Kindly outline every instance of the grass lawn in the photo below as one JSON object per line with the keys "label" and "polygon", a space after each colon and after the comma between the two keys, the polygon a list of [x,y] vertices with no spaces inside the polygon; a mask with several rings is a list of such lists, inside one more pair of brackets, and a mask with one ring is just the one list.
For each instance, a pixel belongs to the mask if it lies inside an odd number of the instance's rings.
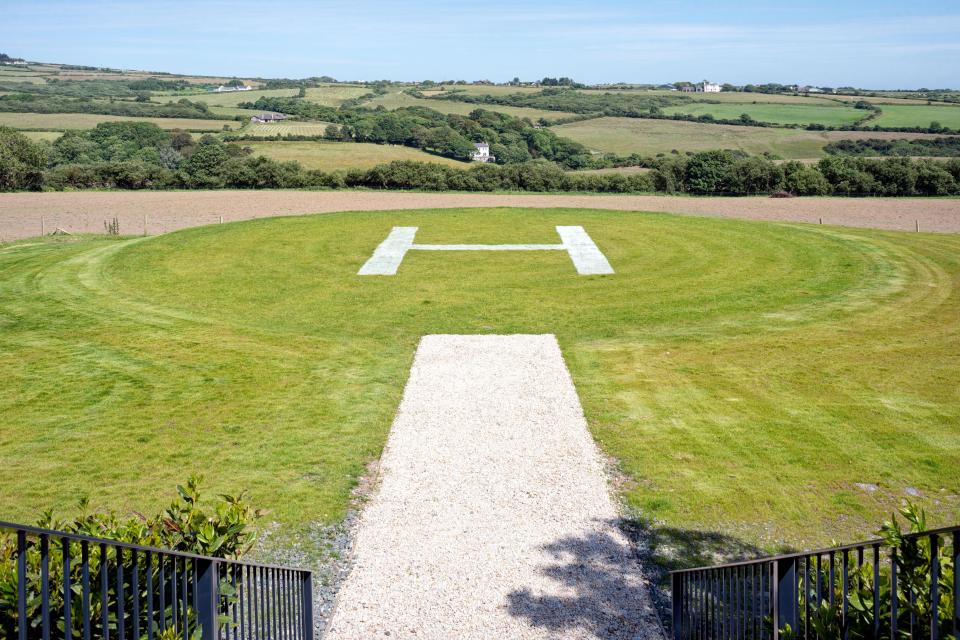
{"label": "grass lawn", "polygon": [[709,114],[718,119],[739,119],[742,113],[748,113],[755,121],[783,124],[806,124],[817,123],[829,126],[852,124],[870,113],[838,104],[839,103],[826,103],[820,104],[749,104],[727,103],[717,104],[697,103],[663,108],[665,114],[687,114],[697,116]]}
{"label": "grass lawn", "polygon": [[492,104],[478,104],[447,100],[416,98],[402,92],[391,90],[391,92],[365,103],[365,106],[373,108],[381,104],[386,108],[390,110],[402,107],[423,106],[430,108],[445,114],[455,114],[466,115],[479,108],[491,111],[504,113],[521,118],[529,118],[534,121],[544,118],[551,120],[575,116],[576,114],[565,112],[544,110],[531,108],[504,106]]}
{"label": "grass lawn", "polygon": [[720,148],[739,149],[752,154],[772,153],[787,159],[806,159],[823,157],[823,147],[830,142],[842,139],[934,137],[926,134],[883,132],[847,132],[843,131],[819,132],[805,130],[724,125],[665,120],[628,118],[600,118],[552,127],[555,133],[582,143],[592,149],[621,154],[639,153],[645,155],[668,153],[675,149],[681,153],[702,151]]}
{"label": "grass lawn", "polygon": [[261,155],[280,161],[299,161],[305,168],[329,171],[340,169],[367,168],[397,160],[409,160],[423,162],[433,162],[466,168],[467,163],[461,162],[427,153],[418,149],[397,145],[384,145],[365,143],[311,141],[309,142],[241,142],[242,145],[252,147],[256,155]]}
{"label": "grass lawn", "polygon": [[944,127],[952,129],[960,129],[960,106],[914,105],[890,105],[884,104],[880,106],[882,113],[878,118],[869,123],[887,127],[929,127],[932,121],[937,121]]}
{"label": "grass lawn", "polygon": [[24,113],[0,112],[0,126],[8,126],[19,129],[55,130],[84,129],[92,128],[102,122],[125,121],[136,121],[151,122],[164,129],[184,129],[190,131],[220,131],[225,124],[236,130],[242,124],[232,120],[216,120],[181,118],[157,118],[120,116],[97,114],[68,113],[62,114]]}
{"label": "grass lawn", "polygon": [[[902,233],[620,212],[492,209],[353,213],[270,219],[192,229],[157,237],[44,239],[0,248],[0,479],[0,511],[6,519],[32,521],[45,507],[71,511],[78,495],[87,494],[95,504],[150,511],[162,505],[174,484],[196,470],[207,475],[209,492],[249,488],[256,502],[287,528],[343,517],[351,487],[383,446],[420,335],[435,333],[556,333],[602,450],[616,458],[627,479],[620,486],[627,503],[675,528],[714,530],[771,548],[783,541],[799,546],[863,537],[902,499],[908,486],[922,491],[933,525],[957,520],[960,476],[960,236]],[[418,253],[408,256],[396,277],[360,278],[355,273],[393,225],[420,226],[419,242],[554,242],[557,224],[583,224],[618,272],[610,277],[578,277],[565,253]],[[875,492],[860,490],[855,483],[876,483]]]}

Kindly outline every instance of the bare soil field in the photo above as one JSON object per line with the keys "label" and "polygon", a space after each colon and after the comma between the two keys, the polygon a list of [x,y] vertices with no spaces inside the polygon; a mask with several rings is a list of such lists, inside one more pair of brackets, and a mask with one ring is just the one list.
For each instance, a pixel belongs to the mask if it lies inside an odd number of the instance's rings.
{"label": "bare soil field", "polygon": [[760,197],[727,198],[642,195],[571,195],[431,193],[352,191],[274,191],[171,191],[10,193],[0,195],[0,241],[12,241],[51,232],[58,228],[71,233],[103,233],[105,220],[117,217],[121,234],[158,234],[182,228],[265,217],[344,211],[475,207],[594,208],[807,223],[911,231],[919,221],[920,231],[960,233],[960,199],[902,198],[846,198],[818,197],[783,199]]}

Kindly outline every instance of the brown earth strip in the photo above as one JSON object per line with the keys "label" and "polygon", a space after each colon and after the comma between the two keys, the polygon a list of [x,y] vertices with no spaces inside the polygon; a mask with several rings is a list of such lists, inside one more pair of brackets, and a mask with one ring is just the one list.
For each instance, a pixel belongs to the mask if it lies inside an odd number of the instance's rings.
{"label": "brown earth strip", "polygon": [[105,220],[117,218],[121,234],[162,233],[195,226],[265,217],[344,211],[476,207],[593,208],[632,211],[645,211],[747,219],[813,223],[907,231],[914,231],[919,221],[920,231],[960,233],[960,199],[900,198],[846,198],[816,197],[785,199],[758,197],[733,198],[636,195],[553,195],[320,191],[275,191],[79,192],[19,193],[0,194],[0,240],[9,241],[37,236],[59,228],[71,233],[103,233]]}

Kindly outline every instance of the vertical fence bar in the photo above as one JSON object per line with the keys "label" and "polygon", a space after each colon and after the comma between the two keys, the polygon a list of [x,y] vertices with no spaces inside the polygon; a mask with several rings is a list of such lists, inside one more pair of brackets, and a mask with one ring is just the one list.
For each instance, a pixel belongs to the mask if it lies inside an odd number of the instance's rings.
{"label": "vertical fence bar", "polygon": [[682,640],[683,636],[682,627],[684,615],[683,604],[683,598],[684,594],[682,585],[684,574],[676,573],[672,575],[672,582],[673,636],[674,640]]}
{"label": "vertical fence bar", "polygon": [[312,575],[310,571],[308,571],[301,572],[301,593],[303,614],[303,634],[305,639],[312,639],[314,626],[313,615]]}
{"label": "vertical fence bar", "polygon": [[91,602],[89,545],[86,540],[81,543],[81,572],[82,626],[83,640],[91,640]]}
{"label": "vertical fence bar", "polygon": [[146,577],[147,591],[146,589],[147,605],[147,640],[153,640],[154,610],[154,596],[153,577],[152,553],[148,550],[145,554]]}
{"label": "vertical fence bar", "polygon": [[117,632],[118,640],[125,640],[125,626],[124,583],[123,556],[122,547],[115,547],[117,568],[116,569],[116,584],[115,591],[117,603]]}
{"label": "vertical fence bar", "polygon": [[182,558],[181,585],[181,616],[183,628],[182,633],[183,640],[189,640],[189,621],[188,612],[189,608],[188,591],[188,558]]}
{"label": "vertical fence bar", "polygon": [[843,634],[844,640],[848,639],[849,619],[848,603],[849,597],[849,552],[845,549],[842,553],[842,581],[841,592],[842,596],[841,611],[841,615]]}
{"label": "vertical fence bar", "polygon": [[139,578],[139,559],[137,549],[131,550],[131,571],[132,611],[132,636],[133,640],[139,640],[140,636],[141,608]]}
{"label": "vertical fence bar", "polygon": [[210,560],[202,560],[196,562],[198,572],[197,585],[198,600],[197,621],[201,629],[203,640],[216,640],[218,636],[217,622],[219,610],[218,581],[218,563]]}
{"label": "vertical fence bar", "polygon": [[170,592],[171,625],[174,629],[178,628],[178,608],[177,594],[178,578],[177,556],[171,556],[171,569]]}
{"label": "vertical fence bar", "polygon": [[897,640],[898,636],[898,596],[897,555],[895,548],[891,550],[890,558],[891,580],[891,640]]}
{"label": "vertical fence bar", "polygon": [[101,593],[101,612],[102,636],[105,640],[109,640],[109,605],[108,592],[109,588],[108,569],[108,554],[106,544],[100,543],[100,571]]}
{"label": "vertical fence bar", "polygon": [[803,592],[802,597],[804,613],[804,638],[809,640],[810,634],[810,590],[811,566],[810,556],[804,556]]}
{"label": "vertical fence bar", "polygon": [[25,531],[18,531],[17,536],[18,544],[17,567],[18,619],[18,636],[19,640],[27,640],[27,635],[26,592],[26,559],[27,554],[26,535]]}
{"label": "vertical fence bar", "polygon": [[63,578],[62,582],[63,596],[64,636],[66,640],[72,640],[73,636],[71,615],[72,611],[71,561],[70,548],[70,541],[66,538],[61,538],[62,550],[62,556]]}
{"label": "vertical fence bar", "polygon": [[836,584],[835,575],[835,552],[831,551],[829,554],[829,574],[828,591],[829,603],[831,607],[835,605],[835,588]]}
{"label": "vertical fence bar", "polygon": [[41,613],[42,617],[41,626],[43,640],[50,640],[50,596],[49,573],[49,538],[47,534],[40,534],[41,563]]}
{"label": "vertical fence bar", "polygon": [[160,607],[160,628],[161,632],[167,628],[166,601],[166,586],[167,582],[166,573],[166,557],[162,554],[158,554],[159,576],[159,582],[158,587]]}
{"label": "vertical fence bar", "polygon": [[[939,602],[940,598],[938,580],[939,582],[939,563],[938,536],[935,534],[929,537],[931,564],[930,571],[931,589],[930,587],[931,617],[930,640],[938,640],[939,634]],[[955,599],[958,596],[954,594]]]}
{"label": "vertical fence bar", "polygon": [[880,592],[879,588],[880,578],[880,548],[878,544],[873,544],[873,584],[872,588],[873,606],[873,638],[877,640],[880,636],[880,615],[879,600]]}

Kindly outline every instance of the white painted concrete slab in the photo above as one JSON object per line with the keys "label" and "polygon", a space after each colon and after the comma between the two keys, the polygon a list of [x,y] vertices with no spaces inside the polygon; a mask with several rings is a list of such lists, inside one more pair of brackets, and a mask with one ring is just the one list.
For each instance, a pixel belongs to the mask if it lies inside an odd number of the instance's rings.
{"label": "white painted concrete slab", "polygon": [[604,255],[586,232],[582,226],[557,226],[556,229],[562,240],[561,244],[426,244],[413,243],[418,227],[394,227],[386,239],[379,245],[371,256],[358,272],[358,275],[395,275],[407,252],[412,250],[427,251],[567,251],[578,273],[582,275],[606,275],[615,273]]}
{"label": "white painted concrete slab", "polygon": [[585,275],[599,275],[614,274],[613,269],[604,255],[586,232],[582,226],[557,226],[556,229],[576,268],[578,273]]}
{"label": "white painted concrete slab", "polygon": [[327,640],[384,638],[428,640],[548,639],[630,639],[663,638],[638,564],[618,523],[618,511],[609,494],[603,461],[589,433],[578,397],[553,335],[472,336],[434,335],[422,338],[382,459],[379,488],[361,515],[355,539],[354,568],[343,585],[326,636]]}
{"label": "white painted concrete slab", "polygon": [[395,275],[405,255],[412,244],[418,227],[393,227],[389,235],[376,249],[372,255],[361,268],[357,275]]}

